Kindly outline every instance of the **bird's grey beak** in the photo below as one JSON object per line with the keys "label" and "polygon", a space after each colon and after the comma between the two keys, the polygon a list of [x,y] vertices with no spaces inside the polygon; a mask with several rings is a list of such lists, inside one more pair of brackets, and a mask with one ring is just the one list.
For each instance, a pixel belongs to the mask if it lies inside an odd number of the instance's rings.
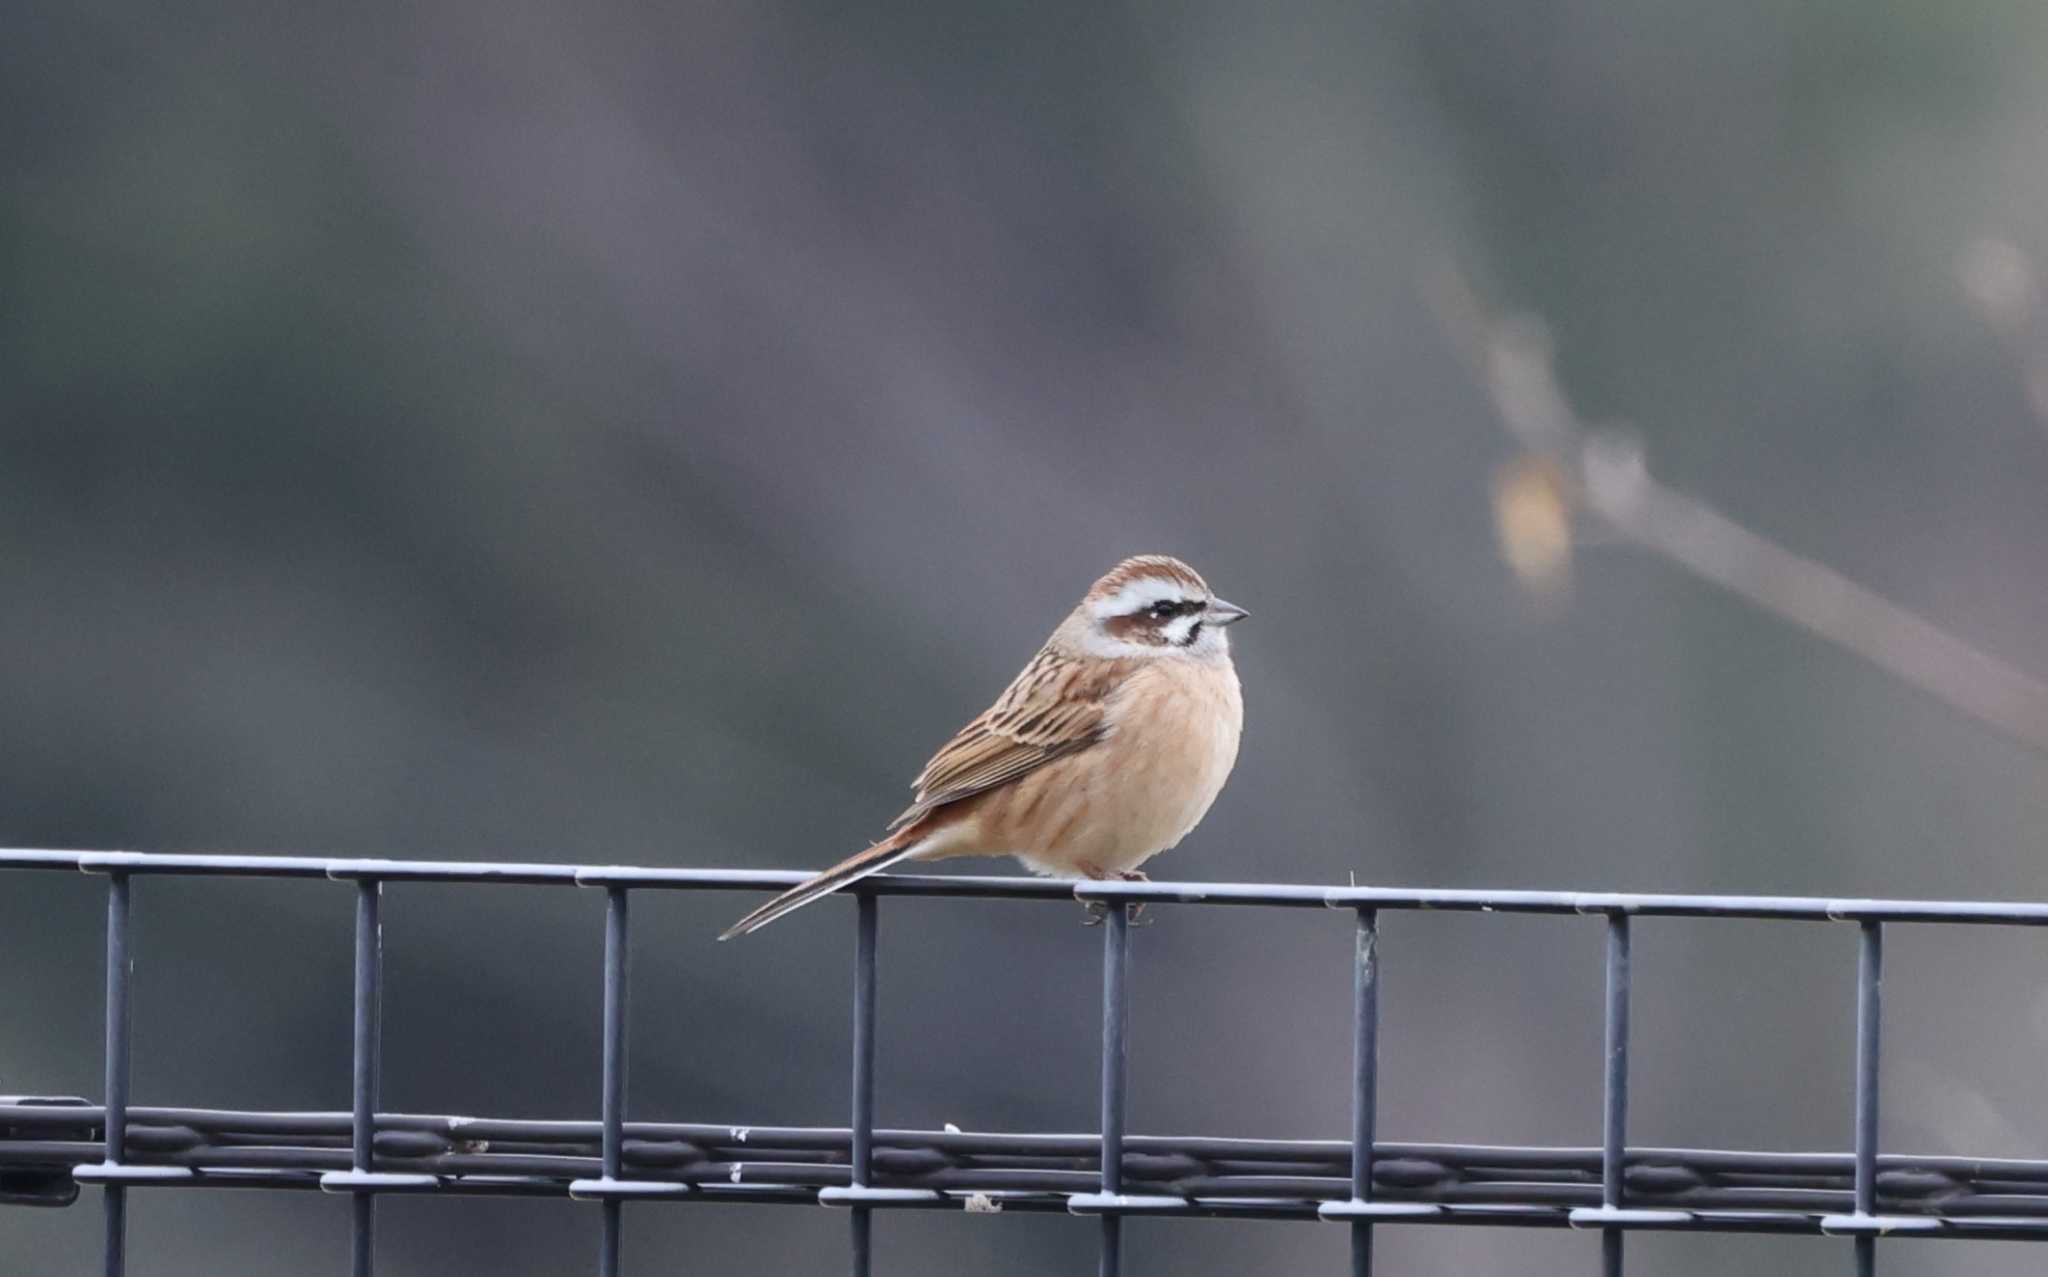
{"label": "bird's grey beak", "polygon": [[1243,619],[1249,615],[1247,610],[1239,606],[1219,598],[1210,599],[1203,618],[1210,624],[1220,627],[1227,626]]}

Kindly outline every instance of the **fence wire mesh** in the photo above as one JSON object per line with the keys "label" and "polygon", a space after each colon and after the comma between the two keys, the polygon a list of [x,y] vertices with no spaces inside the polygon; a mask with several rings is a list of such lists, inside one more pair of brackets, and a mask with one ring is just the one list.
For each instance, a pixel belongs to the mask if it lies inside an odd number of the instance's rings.
{"label": "fence wire mesh", "polygon": [[[2048,1240],[2048,1161],[1879,1154],[1884,934],[1888,924],[2048,926],[2048,904],[1184,883],[1075,883],[1003,877],[883,875],[854,889],[850,1125],[832,1128],[626,1120],[630,895],[645,890],[779,890],[804,878],[795,872],[0,849],[0,870],[71,870],[106,875],[106,1020],[102,1098],[0,1096],[0,1204],[68,1206],[91,1184],[103,1199],[105,1272],[125,1271],[127,1191],[141,1187],[300,1188],[346,1196],[352,1216],[352,1273],[374,1273],[376,1202],[385,1194],[562,1195],[597,1205],[597,1272],[618,1275],[627,1201],[748,1202],[840,1207],[848,1211],[851,1272],[870,1272],[875,1210],[1047,1211],[1097,1218],[1101,1274],[1122,1272],[1125,1217],[1234,1217],[1332,1222],[1349,1228],[1352,1273],[1372,1273],[1374,1227],[1385,1222],[1568,1228],[1597,1231],[1601,1272],[1624,1273],[1627,1233],[1638,1230],[1819,1234],[1848,1238],[1852,1272],[1873,1274],[1880,1237]],[[878,1129],[874,1124],[877,973],[882,898],[899,895],[1071,900],[1102,904],[1101,1129],[1077,1134]],[[1378,1142],[1379,913],[1386,909],[1584,915],[1605,927],[1602,1143],[1584,1148]],[[1352,1129],[1347,1140],[1276,1140],[1149,1136],[1126,1131],[1127,977],[1132,906],[1151,903],[1345,910],[1356,919],[1347,959],[1353,971]],[[268,1112],[138,1106],[129,1102],[132,952],[128,919],[136,879],[157,875],[318,878],[349,885],[355,902],[351,1109],[332,1112]],[[1633,920],[1664,917],[1757,918],[1857,927],[1856,1040],[1843,1072],[1855,1095],[1850,1151],[1776,1152],[1628,1146],[1630,965]],[[590,1122],[380,1112],[383,890],[410,882],[576,886],[603,892],[601,1115]]]}

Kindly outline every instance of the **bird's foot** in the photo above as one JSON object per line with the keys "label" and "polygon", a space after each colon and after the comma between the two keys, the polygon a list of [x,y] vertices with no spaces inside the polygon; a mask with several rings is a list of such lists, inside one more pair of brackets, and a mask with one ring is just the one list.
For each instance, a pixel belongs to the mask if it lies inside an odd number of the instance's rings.
{"label": "bird's foot", "polygon": [[[1151,926],[1156,919],[1146,914],[1146,905],[1143,901],[1129,905],[1129,926]],[[1117,877],[1124,882],[1149,882],[1148,876],[1140,870],[1126,870],[1118,872]]]}
{"label": "bird's foot", "polygon": [[[1090,901],[1085,903],[1084,926],[1092,927],[1102,925],[1108,914],[1111,904],[1104,901]],[[1154,919],[1146,914],[1146,906],[1143,901],[1124,906],[1128,911],[1128,921],[1130,926],[1151,926]],[[1131,882],[1142,882],[1150,880],[1141,870],[1116,871],[1113,876],[1120,881]],[[1095,880],[1105,880],[1112,875],[1091,875]]]}

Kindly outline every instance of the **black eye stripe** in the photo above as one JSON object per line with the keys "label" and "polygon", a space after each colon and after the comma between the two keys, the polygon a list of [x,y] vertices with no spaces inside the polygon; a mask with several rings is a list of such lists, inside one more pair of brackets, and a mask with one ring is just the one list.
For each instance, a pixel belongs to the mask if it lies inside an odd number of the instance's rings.
{"label": "black eye stripe", "polygon": [[1140,614],[1160,620],[1191,614],[1201,611],[1205,606],[1204,602],[1189,600],[1159,600],[1142,609]]}

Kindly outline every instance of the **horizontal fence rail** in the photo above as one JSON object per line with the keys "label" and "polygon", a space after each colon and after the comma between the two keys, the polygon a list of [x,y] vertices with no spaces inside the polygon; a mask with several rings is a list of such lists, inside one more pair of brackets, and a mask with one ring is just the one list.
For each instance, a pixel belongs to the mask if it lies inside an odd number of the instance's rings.
{"label": "horizontal fence rail", "polygon": [[[1824,1217],[1853,1210],[1857,1159],[1852,1155],[1643,1147],[1625,1150],[1622,1187],[1631,1201],[1706,1217],[1654,1221],[1657,1227],[1820,1233]],[[1149,1214],[1247,1214],[1276,1218],[1316,1218],[1320,1204],[1351,1199],[1351,1142],[1124,1136],[1121,1179],[1128,1192],[1176,1199],[1146,1206]],[[869,1184],[920,1193],[890,1204],[939,1208],[1067,1210],[1069,1195],[1094,1191],[1100,1180],[1100,1134],[1017,1134],[877,1128],[873,1131]],[[1370,1193],[1375,1199],[1442,1207],[1413,1219],[1568,1226],[1568,1212],[1603,1202],[1603,1149],[1382,1142],[1375,1145]],[[603,1165],[603,1123],[380,1113],[374,1152],[378,1164],[426,1176],[412,1191],[473,1195],[564,1196]],[[729,1124],[629,1122],[624,1125],[620,1172],[701,1200],[815,1201],[814,1189],[852,1184],[852,1128],[786,1128]],[[325,1173],[351,1168],[351,1113],[268,1112],[132,1107],[128,1116],[128,1163],[179,1170],[155,1182],[188,1186],[318,1188]],[[1977,1236],[2039,1235],[2048,1230],[2048,1160],[1889,1156],[1878,1158],[1874,1193],[1883,1207]],[[43,1185],[34,1201],[61,1206],[77,1195],[71,1168],[100,1151],[105,1109],[77,1099],[0,1098],[0,1172],[12,1177],[22,1202],[31,1183]]]}
{"label": "horizontal fence rail", "polygon": [[[850,1126],[811,1128],[644,1121],[626,1117],[630,895],[643,890],[779,891],[807,877],[793,872],[548,864],[0,849],[0,870],[73,870],[107,877],[104,1098],[0,1097],[0,1205],[69,1205],[85,1183],[102,1190],[106,1273],[125,1271],[127,1190],[160,1186],[318,1189],[350,1199],[353,1274],[375,1272],[375,1202],[385,1194],[565,1195],[599,1204],[598,1272],[617,1276],[627,1201],[765,1202],[846,1207],[855,1277],[870,1273],[875,1209],[1059,1212],[1098,1217],[1102,1274],[1121,1272],[1126,1215],[1327,1220],[1350,1228],[1352,1273],[1371,1274],[1375,1225],[1387,1222],[1582,1228],[1599,1232],[1598,1271],[1620,1277],[1630,1230],[1818,1233],[1849,1238],[1852,1272],[1873,1274],[1880,1236],[2048,1240],[2048,1160],[1910,1156],[1879,1151],[1883,944],[1887,923],[2048,926],[2048,904],[1241,884],[1082,882],[987,876],[880,875],[855,886]],[[1102,912],[1102,1127],[1080,1134],[890,1130],[874,1126],[880,899],[900,896],[1084,901]],[[1399,1143],[1376,1139],[1382,910],[1595,916],[1605,929],[1601,1143],[1581,1148]],[[1346,953],[1353,969],[1352,1127],[1349,1140],[1261,1140],[1148,1136],[1126,1130],[1127,971],[1137,905],[1220,905],[1349,911]],[[1856,1033],[1842,1076],[1856,1098],[1847,1151],[1781,1152],[1635,1147],[1627,1143],[1631,929],[1636,918],[1739,918],[1853,924],[1857,932]],[[129,918],[138,880],[161,875],[297,878],[347,883],[355,899],[351,1108],[333,1112],[252,1112],[137,1106],[129,1102],[132,971]],[[380,1112],[383,894],[386,888],[421,882],[585,887],[602,896],[600,1114],[596,1121],[536,1121]]]}

